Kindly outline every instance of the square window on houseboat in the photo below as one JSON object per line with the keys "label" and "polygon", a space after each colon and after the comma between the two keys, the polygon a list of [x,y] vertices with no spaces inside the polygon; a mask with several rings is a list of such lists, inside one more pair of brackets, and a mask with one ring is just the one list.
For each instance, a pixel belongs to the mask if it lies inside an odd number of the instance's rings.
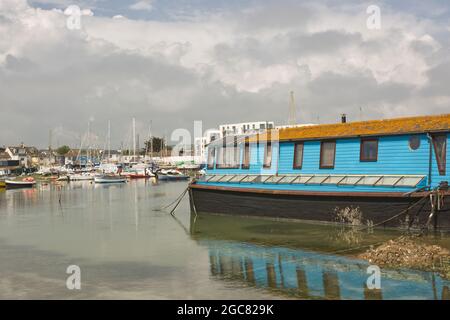
{"label": "square window on houseboat", "polygon": [[315,176],[310,179],[305,183],[307,184],[320,184],[328,178],[329,176],[328,176],[319,175]]}
{"label": "square window on houseboat", "polygon": [[208,149],[208,156],[207,165],[207,169],[212,169],[214,168],[215,152],[215,148],[212,148],[212,147]]}
{"label": "square window on houseboat", "polygon": [[283,178],[277,183],[289,184],[293,182],[298,176],[283,176]]}
{"label": "square window on houseboat", "polygon": [[335,162],[336,141],[324,141],[322,143],[321,141],[320,160],[320,168],[323,169],[330,168],[328,169],[334,168]]}
{"label": "square window on houseboat", "polygon": [[269,168],[271,167],[272,159],[272,144],[269,142],[268,142],[265,147],[264,150],[265,150],[264,155],[264,162],[263,167],[265,168]]}
{"label": "square window on houseboat", "polygon": [[275,177],[272,175],[266,175],[262,177],[262,182],[265,183],[270,183],[272,177]]}
{"label": "square window on houseboat", "polygon": [[276,184],[277,183],[283,178],[285,177],[283,176],[279,176],[273,175],[271,176],[270,176],[264,180],[264,183],[272,183]]}
{"label": "square window on houseboat", "polygon": [[223,175],[217,175],[213,176],[210,180],[209,178],[208,182],[216,182],[223,178],[225,176]]}
{"label": "square window on houseboat", "polygon": [[300,169],[302,168],[303,156],[303,152],[304,146],[303,142],[299,142],[294,144],[294,153],[293,168],[296,169]]}
{"label": "square window on houseboat", "polygon": [[243,156],[242,169],[249,169],[250,165],[250,146],[248,142],[247,141],[244,145],[244,152]]}
{"label": "square window on houseboat", "polygon": [[326,184],[337,184],[342,180],[343,180],[345,176],[330,176],[321,183]]}
{"label": "square window on houseboat", "polygon": [[396,186],[415,187],[424,179],[424,176],[404,176],[406,177],[402,177],[400,181],[396,183]]}
{"label": "square window on houseboat", "polygon": [[221,182],[228,182],[234,178],[236,176],[234,175],[227,175],[223,177],[220,181]]}
{"label": "square window on houseboat", "polygon": [[366,161],[368,162],[373,161],[377,161],[378,153],[378,139],[374,139],[370,138],[372,139],[361,139],[360,150],[360,161]]}
{"label": "square window on houseboat", "polygon": [[376,184],[376,186],[395,186],[399,180],[403,177],[399,176],[383,176]]}
{"label": "square window on houseboat", "polygon": [[243,183],[253,183],[260,182],[261,179],[260,176],[256,175],[249,175],[245,176],[243,179],[242,178],[240,182]]}
{"label": "square window on houseboat", "polygon": [[383,176],[365,176],[356,184],[359,185],[369,185],[371,186],[378,182],[382,177]]}
{"label": "square window on houseboat", "polygon": [[299,176],[291,183],[296,184],[303,184],[305,183],[313,177],[313,175],[303,175]]}
{"label": "square window on houseboat", "polygon": [[342,185],[354,185],[358,182],[364,177],[362,176],[347,176],[337,184]]}
{"label": "square window on houseboat", "polygon": [[228,181],[229,182],[235,182],[233,183],[239,182],[247,176],[245,175],[235,175],[233,178]]}

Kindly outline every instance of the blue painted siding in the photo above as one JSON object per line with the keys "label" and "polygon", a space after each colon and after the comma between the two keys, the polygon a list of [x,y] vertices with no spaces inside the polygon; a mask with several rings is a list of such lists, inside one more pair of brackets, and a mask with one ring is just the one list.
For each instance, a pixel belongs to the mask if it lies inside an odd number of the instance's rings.
{"label": "blue painted siding", "polygon": [[[366,174],[423,175],[428,176],[429,168],[429,150],[430,144],[426,134],[420,134],[420,147],[416,150],[410,150],[409,145],[409,139],[411,135],[385,136],[379,137],[378,150],[378,160],[374,162],[360,162],[360,138],[338,139],[336,142],[335,169],[320,169],[320,141],[304,141],[303,164],[301,169],[293,169],[294,147],[294,142],[283,142],[279,144],[273,144],[272,166],[268,169],[263,168],[265,144],[250,144],[251,162],[249,169],[219,169],[207,170],[208,174],[326,174]],[[432,168],[432,186],[436,186],[441,181],[450,181],[450,135],[447,133],[447,149],[446,176],[439,176],[436,159],[433,147]],[[243,157],[243,146],[241,146],[241,162]],[[320,190],[324,190],[329,187],[320,186]]]}
{"label": "blue painted siding", "polygon": [[279,170],[280,174],[292,173],[335,174],[422,174],[428,172],[429,145],[426,136],[421,137],[421,144],[418,150],[413,151],[409,149],[407,136],[394,136],[390,137],[380,137],[378,147],[378,161],[374,162],[360,162],[360,138],[336,140],[336,150],[335,165],[334,169],[319,169],[320,155],[320,141],[306,141],[304,144],[304,156],[302,169],[293,169],[294,143],[284,143],[281,147],[281,158]]}

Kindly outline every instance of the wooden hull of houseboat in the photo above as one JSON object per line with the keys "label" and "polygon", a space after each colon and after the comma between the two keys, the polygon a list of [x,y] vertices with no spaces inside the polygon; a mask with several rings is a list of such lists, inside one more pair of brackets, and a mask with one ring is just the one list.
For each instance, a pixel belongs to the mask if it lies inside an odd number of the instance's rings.
{"label": "wooden hull of houseboat", "polygon": [[[429,219],[431,208],[427,193],[417,193],[411,196],[406,196],[402,193],[332,192],[320,192],[252,189],[210,186],[198,184],[190,184],[190,208],[198,214],[206,213],[293,219],[326,223],[342,223],[339,212],[341,217],[353,209],[361,213],[361,225],[371,224],[380,227],[417,229],[426,226]],[[450,193],[446,192],[443,208],[435,218],[431,219],[428,227],[450,232]]]}

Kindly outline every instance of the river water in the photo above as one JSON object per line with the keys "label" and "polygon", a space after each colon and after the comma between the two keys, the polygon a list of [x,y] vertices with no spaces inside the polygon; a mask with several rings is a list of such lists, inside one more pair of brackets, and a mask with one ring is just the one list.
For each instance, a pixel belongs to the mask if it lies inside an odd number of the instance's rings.
{"label": "river water", "polygon": [[[0,298],[7,299],[260,299],[449,299],[450,282],[441,278],[438,274],[403,269],[399,270],[381,269],[381,289],[367,289],[368,263],[354,258],[354,254],[370,245],[399,236],[397,231],[356,232],[336,226],[323,226],[294,222],[286,222],[252,218],[206,215],[194,216],[190,214],[188,196],[182,200],[173,217],[166,211],[155,210],[173,201],[187,186],[186,182],[160,182],[139,180],[120,185],[98,185],[88,182],[75,182],[58,185],[41,185],[34,189],[20,190],[0,190]],[[66,269],[72,265],[79,266],[81,289],[67,289],[66,281],[69,276]],[[429,240],[450,248],[450,240],[446,235]]]}

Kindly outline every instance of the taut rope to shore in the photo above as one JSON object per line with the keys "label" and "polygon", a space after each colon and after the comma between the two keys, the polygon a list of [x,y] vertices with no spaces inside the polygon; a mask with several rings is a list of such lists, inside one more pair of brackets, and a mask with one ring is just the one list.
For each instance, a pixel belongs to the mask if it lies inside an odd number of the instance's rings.
{"label": "taut rope to shore", "polygon": [[359,229],[358,230],[358,231],[362,231],[367,229],[370,228],[376,227],[386,223],[408,212],[408,211],[416,206],[425,200],[428,199],[428,195],[427,195],[422,198],[397,214],[391,217],[376,224],[368,226],[365,226]]}
{"label": "taut rope to shore", "polygon": [[175,200],[168,204],[160,208],[153,209],[153,211],[162,211],[170,207],[175,204],[175,205],[171,211],[170,210],[170,214],[173,215],[174,212],[185,195],[189,189],[189,187],[186,187],[184,190]]}

